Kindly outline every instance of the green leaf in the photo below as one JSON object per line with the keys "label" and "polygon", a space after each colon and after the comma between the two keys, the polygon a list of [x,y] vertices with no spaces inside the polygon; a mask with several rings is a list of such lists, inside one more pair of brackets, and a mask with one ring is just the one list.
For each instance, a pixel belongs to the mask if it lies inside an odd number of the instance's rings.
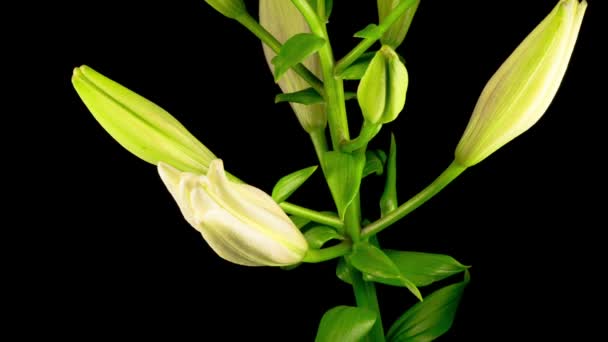
{"label": "green leaf", "polygon": [[307,218],[296,216],[291,215],[289,217],[294,224],[298,229],[302,229],[305,225],[311,222],[311,220]]}
{"label": "green leaf", "polygon": [[286,41],[281,48],[278,54],[272,59],[272,63],[275,67],[274,71],[275,75],[274,74],[275,81],[278,81],[284,73],[292,67],[303,61],[307,57],[321,48],[325,43],[324,39],[316,35],[309,33],[300,33],[293,36]]}
{"label": "green leaf", "polygon": [[366,52],[358,58],[348,67],[340,74],[340,77],[347,80],[360,80],[363,76],[368,67],[376,52]]}
{"label": "green leaf", "polygon": [[387,158],[385,153],[381,150],[367,150],[366,153],[366,162],[363,173],[363,178],[373,173],[379,176],[383,174],[384,170],[384,165]]}
{"label": "green leaf", "polygon": [[462,264],[450,256],[441,254],[391,250],[383,250],[386,254],[406,277],[419,287],[428,285],[432,283],[467,270],[469,267]]}
{"label": "green leaf", "polygon": [[[325,16],[324,18],[320,18],[325,22],[327,22],[331,14],[333,7],[333,0],[324,0],[325,2]],[[312,7],[312,8],[316,9],[317,7],[317,1],[319,0],[309,0]]]}
{"label": "green leaf", "polygon": [[300,103],[301,104],[308,105],[322,103],[325,101],[318,92],[312,88],[307,88],[302,90],[290,93],[285,93],[279,94],[275,96],[275,103],[286,102]]}
{"label": "green leaf", "polygon": [[376,314],[368,309],[356,307],[342,306],[337,306],[327,311],[323,316],[320,322],[316,337],[314,342],[359,342],[369,333],[376,320]]}
{"label": "green leaf", "polygon": [[352,280],[353,277],[351,269],[346,262],[344,258],[340,258],[337,265],[336,270],[336,276],[343,281],[347,283],[352,285],[353,281]]}
{"label": "green leaf", "polygon": [[306,239],[310,247],[314,249],[318,249],[322,247],[325,243],[333,239],[342,240],[345,238],[338,233],[337,233],[335,229],[327,226],[315,226],[305,232],[304,236]]}
{"label": "green leaf", "polygon": [[281,178],[274,187],[272,191],[272,197],[278,204],[284,201],[296,190],[314,173],[318,166],[312,166],[307,168],[296,171]]}
{"label": "green leaf", "polygon": [[396,143],[395,138],[393,134],[391,134],[391,142],[387,164],[387,172],[385,186],[383,193],[381,196],[380,201],[381,215],[384,216],[396,209],[398,207],[398,203],[396,185],[396,179],[397,175],[396,166]]}
{"label": "green leaf", "polygon": [[356,92],[349,92],[347,90],[344,94],[345,100],[357,99],[356,98]]}
{"label": "green leaf", "polygon": [[461,298],[465,287],[468,282],[468,277],[465,277],[465,281],[442,288],[427,296],[423,302],[417,303],[404,313],[390,328],[387,335],[388,342],[422,342],[431,341],[448,331],[452,324]]}
{"label": "green leaf", "polygon": [[359,191],[363,170],[365,163],[365,155],[362,153],[354,153],[352,154],[335,151],[328,151],[323,154],[323,161],[326,178],[330,188],[331,193],[337,206],[340,219],[343,220],[346,210],[353,200]]}
{"label": "green leaf", "polygon": [[354,245],[352,253],[347,258],[351,265],[363,273],[364,280],[369,281],[373,281],[390,285],[407,287],[418,299],[422,301],[422,296],[416,285],[404,276],[390,258],[380,249],[366,242],[361,242]]}
{"label": "green leaf", "polygon": [[354,34],[354,37],[358,38],[371,39],[375,40],[379,39],[382,35],[382,33],[377,24],[370,24],[367,26]]}

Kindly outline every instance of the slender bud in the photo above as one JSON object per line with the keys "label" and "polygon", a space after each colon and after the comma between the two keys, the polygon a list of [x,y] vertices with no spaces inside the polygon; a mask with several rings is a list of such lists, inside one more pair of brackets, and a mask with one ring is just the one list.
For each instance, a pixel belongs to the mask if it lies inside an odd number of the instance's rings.
{"label": "slender bud", "polygon": [[357,90],[357,98],[365,120],[374,124],[391,122],[396,119],[398,115],[404,107],[408,83],[408,74],[405,66],[391,47],[385,45],[375,54],[361,80]]}
{"label": "slender bud", "polygon": [[107,132],[121,145],[135,155],[145,161],[156,165],[161,161],[168,163],[183,171],[202,172],[207,172],[209,164],[216,157],[170,114],[160,107],[130,90],[106,77],[87,66],[82,66],[73,70],[72,83],[79,96],[96,119]]}
{"label": "slender bud", "polygon": [[308,249],[308,245],[303,235],[273,199],[261,190],[249,185],[231,182],[226,176],[221,159],[211,161],[207,175],[200,175],[180,171],[164,163],[158,163],[158,171],[162,180],[175,200],[188,223],[200,233],[214,251],[221,257],[233,263],[248,266],[282,266],[296,264],[302,260]]}
{"label": "slender bud", "polygon": [[[282,43],[298,33],[311,33],[310,29],[304,18],[290,0],[259,0],[259,19],[261,25],[278,39]],[[290,104],[304,130],[310,133],[316,130],[325,128],[327,120],[324,104],[307,105],[295,103]],[[299,91],[310,87],[310,85],[292,70],[288,70],[278,82],[281,89],[284,93],[289,93]],[[317,55],[313,54],[302,63],[318,77],[321,78],[321,68],[319,59]],[[263,45],[264,54],[271,71],[274,71],[274,67],[271,61],[276,55],[269,47]]]}
{"label": "slender bud", "polygon": [[455,151],[455,161],[463,166],[473,166],[507,143],[527,130],[538,121],[545,112],[553,99],[563,78],[573,50],[587,5],[586,1],[570,0],[561,0],[545,19],[530,33],[492,77],[483,90],[464,133]]}
{"label": "slender bud", "polygon": [[[414,4],[403,13],[397,20],[381,37],[381,44],[388,45],[395,49],[402,43],[408,31],[421,0],[416,0]],[[380,24],[388,14],[403,0],[378,0],[377,3],[379,20]]]}
{"label": "slender bud", "polygon": [[229,18],[234,19],[244,14],[248,14],[243,0],[205,0],[206,4],[207,3],[220,13]]}

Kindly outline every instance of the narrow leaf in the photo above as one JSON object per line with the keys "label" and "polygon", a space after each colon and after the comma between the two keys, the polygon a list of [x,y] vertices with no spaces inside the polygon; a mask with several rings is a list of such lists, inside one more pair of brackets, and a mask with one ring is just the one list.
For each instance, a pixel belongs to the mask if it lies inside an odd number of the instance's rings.
{"label": "narrow leaf", "polygon": [[384,165],[387,158],[385,153],[381,150],[367,150],[366,153],[366,162],[363,173],[363,178],[373,173],[377,175],[382,175],[384,171]]}
{"label": "narrow leaf", "polygon": [[363,170],[365,163],[365,157],[363,153],[357,153],[351,154],[334,151],[324,152],[323,160],[326,178],[338,210],[339,216],[343,221],[346,210],[353,200],[359,191]]}
{"label": "narrow leaf", "polygon": [[327,311],[323,316],[320,322],[316,337],[314,342],[358,342],[368,334],[376,320],[376,314],[368,309],[356,307],[342,306],[337,306]]}
{"label": "narrow leaf", "polygon": [[272,197],[278,204],[284,201],[296,190],[314,173],[318,166],[312,166],[307,168],[294,172],[281,178],[274,187],[272,191]]}
{"label": "narrow leaf", "polygon": [[298,103],[306,105],[316,104],[325,102],[319,93],[312,88],[307,88],[302,90],[294,92],[288,93],[282,93],[275,96],[275,103],[286,102]]}
{"label": "narrow leaf", "polygon": [[396,179],[397,175],[396,166],[396,143],[395,138],[393,134],[391,134],[391,142],[387,164],[387,172],[384,190],[380,200],[381,215],[384,216],[391,212],[397,208],[398,204],[396,185]]}
{"label": "narrow leaf", "polygon": [[382,33],[377,24],[370,24],[367,26],[354,34],[354,37],[359,38],[364,38],[376,40],[379,39],[382,35]]}
{"label": "narrow leaf", "polygon": [[327,242],[334,239],[343,240],[344,238],[332,228],[327,226],[315,226],[305,232],[304,236],[306,239],[310,247],[314,249],[319,249]]}
{"label": "narrow leaf", "polygon": [[414,283],[401,274],[400,270],[386,254],[380,249],[366,242],[358,243],[353,246],[353,252],[347,257],[351,265],[363,273],[363,276],[366,281],[373,281],[390,285],[407,287],[419,300],[422,300],[422,295]]}
{"label": "narrow leaf", "polygon": [[352,285],[353,281],[352,280],[353,276],[351,270],[351,269],[346,262],[344,258],[340,258],[337,265],[336,270],[336,276],[343,281],[347,283]]}
{"label": "narrow leaf", "polygon": [[356,98],[356,92],[348,92],[348,91],[344,93],[345,100],[357,99]]}
{"label": "narrow leaf", "polygon": [[340,74],[340,77],[347,80],[360,80],[363,76],[376,52],[366,52],[357,59],[348,67]]}
{"label": "narrow leaf", "polygon": [[306,58],[321,48],[325,43],[324,39],[316,35],[309,33],[299,33],[288,39],[283,45],[277,56],[274,57],[271,62],[275,67],[274,71],[275,81],[278,81],[284,73],[292,67],[300,63]]}
{"label": "narrow leaf", "polygon": [[298,229],[302,229],[305,225],[311,222],[311,220],[310,219],[298,216],[292,216],[294,215],[290,216],[289,217],[294,224]]}
{"label": "narrow leaf", "polygon": [[383,250],[387,255],[399,269],[401,273],[418,286],[425,286],[437,281],[441,280],[464,271],[469,267],[462,264],[450,256],[441,254],[391,250]]}
{"label": "narrow leaf", "polygon": [[457,308],[468,280],[465,277],[465,281],[442,288],[427,296],[424,301],[416,304],[404,313],[391,327],[387,335],[388,342],[418,342],[431,341],[442,335],[449,330],[453,322]]}

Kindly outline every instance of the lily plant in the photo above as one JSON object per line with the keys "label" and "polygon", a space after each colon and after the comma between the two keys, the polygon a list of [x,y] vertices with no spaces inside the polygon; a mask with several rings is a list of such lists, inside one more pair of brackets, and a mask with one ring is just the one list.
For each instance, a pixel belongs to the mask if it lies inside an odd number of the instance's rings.
{"label": "lily plant", "polygon": [[[217,255],[229,262],[245,266],[266,266],[294,269],[301,263],[335,262],[338,280],[352,285],[355,301],[329,309],[320,319],[315,341],[431,341],[450,329],[465,287],[470,282],[469,267],[444,254],[384,249],[379,244],[378,235],[433,197],[468,168],[482,161],[535,124],[547,110],[563,78],[575,44],[587,5],[584,0],[559,0],[553,9],[521,43],[491,77],[482,92],[463,135],[455,150],[453,162],[429,185],[407,201],[400,203],[397,196],[397,147],[394,135],[386,151],[368,149],[368,145],[385,125],[394,123],[405,106],[408,86],[408,71],[399,50],[420,4],[420,0],[377,0],[378,21],[353,34],[361,40],[346,55],[335,58],[327,28],[332,9],[332,0],[259,0],[259,20],[251,16],[242,0],[205,0],[214,10],[240,24],[260,40],[269,67],[282,92],[275,97],[275,102],[289,102],[301,126],[308,134],[319,164],[292,172],[280,179],[269,193],[243,182],[224,170],[223,162],[171,115],[154,103],[87,66],[75,67],[72,80],[75,90],[98,122],[124,148],[141,159],[156,166],[159,175],[187,222],[197,231]],[[323,173],[335,207],[328,211],[303,207],[286,201],[318,169]],[[376,283],[401,287],[419,300],[392,323],[383,321],[376,292]],[[381,217],[362,217],[360,185],[371,174],[384,176],[385,184],[380,200]],[[350,134],[348,118],[361,115],[363,123],[358,134]],[[453,282],[431,293],[421,292],[421,288],[447,278]],[[357,101],[360,112],[346,113],[347,100]],[[358,84],[347,92],[345,79]]]}

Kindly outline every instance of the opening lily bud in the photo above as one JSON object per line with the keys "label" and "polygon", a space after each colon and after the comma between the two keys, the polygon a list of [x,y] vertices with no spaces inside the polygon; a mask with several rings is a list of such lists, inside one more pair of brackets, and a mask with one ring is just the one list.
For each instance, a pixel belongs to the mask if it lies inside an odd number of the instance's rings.
{"label": "opening lily bud", "polygon": [[405,103],[408,84],[408,74],[405,66],[391,47],[384,45],[375,55],[371,61],[360,82],[357,91],[357,99],[365,120],[373,124],[387,123],[395,120],[403,108]]}
{"label": "opening lily bud", "polygon": [[79,96],[96,119],[107,132],[121,145],[135,155],[145,161],[155,165],[162,161],[168,163],[181,170],[202,173],[206,173],[211,161],[217,158],[184,127],[172,116],[162,108],[123,86],[99,73],[87,66],[82,66],[73,70],[72,83]]}
{"label": "opening lily bud", "polygon": [[234,19],[244,14],[248,14],[243,0],[205,0],[206,4],[207,3],[223,15],[229,18]]}
{"label": "opening lily bud", "polygon": [[210,163],[208,174],[204,175],[182,172],[164,163],[158,163],[158,171],[162,180],[175,200],[188,223],[200,233],[214,251],[221,257],[233,263],[248,266],[284,266],[298,263],[302,260],[308,249],[308,245],[303,235],[279,206],[270,196],[253,186],[232,182],[226,177],[221,160],[217,159]]}
{"label": "opening lily bud", "polygon": [[[397,48],[403,41],[408,31],[421,0],[416,0],[414,4],[403,13],[397,20],[381,37],[381,43],[392,47],[393,48]],[[377,3],[379,20],[380,24],[402,0],[378,0]]]}
{"label": "opening lily bud", "polygon": [[545,19],[530,33],[492,77],[483,90],[464,133],[455,151],[455,161],[463,166],[471,166],[478,163],[501,147],[533,126],[544,114],[554,97],[563,78],[575,44],[587,5],[586,1],[570,0],[561,0]]}
{"label": "opening lily bud", "polygon": [[[304,18],[290,0],[259,0],[259,20],[261,25],[272,34],[276,37],[279,42],[283,43],[293,36],[300,33],[311,33],[310,29]],[[295,103],[290,104],[304,130],[309,133],[326,127],[327,119],[324,104],[317,104],[307,105]],[[290,93],[302,90],[310,87],[310,85],[292,70],[288,70],[278,81],[279,86],[284,93]],[[304,60],[303,64],[319,78],[322,79],[322,73],[319,59],[317,55],[313,54]],[[271,62],[276,55],[269,47],[263,44],[263,49],[266,61],[270,69],[274,74],[274,66]]]}

